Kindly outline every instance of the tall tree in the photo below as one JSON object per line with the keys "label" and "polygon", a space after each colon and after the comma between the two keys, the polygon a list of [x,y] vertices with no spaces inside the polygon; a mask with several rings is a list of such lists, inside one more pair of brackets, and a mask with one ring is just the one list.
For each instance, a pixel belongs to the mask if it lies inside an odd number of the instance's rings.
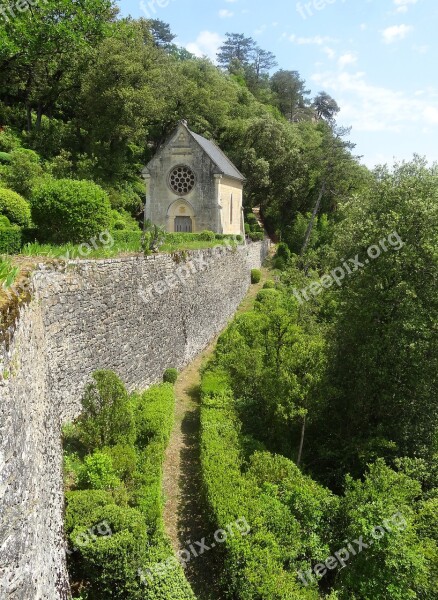
{"label": "tall tree", "polygon": [[340,108],[334,99],[330,95],[325,92],[320,92],[314,99],[312,105],[318,118],[326,121],[332,123],[339,112]]}
{"label": "tall tree", "polygon": [[172,43],[176,36],[171,32],[169,24],[157,19],[153,19],[149,21],[150,27],[153,37],[156,46],[167,49],[172,47]]}
{"label": "tall tree", "polygon": [[430,169],[418,158],[412,163],[397,165],[393,174],[384,168],[376,172],[376,180],[367,192],[341,205],[338,216],[339,221],[334,242],[332,268],[336,268],[346,259],[356,257],[362,266],[331,299],[338,302],[336,320],[331,334],[332,350],[331,374],[328,388],[333,390],[329,412],[323,416],[317,438],[325,447],[321,451],[321,461],[332,474],[347,471],[361,475],[366,463],[377,455],[389,458],[396,456],[421,457],[430,461],[437,451],[438,409],[436,398],[438,387],[438,292],[438,213],[437,168]]}
{"label": "tall tree", "polygon": [[310,103],[308,97],[311,91],[306,88],[306,84],[297,71],[293,71],[279,70],[271,78],[270,83],[272,91],[275,93],[278,107],[284,116],[291,122],[310,118],[312,112],[309,108]]}
{"label": "tall tree", "polygon": [[222,68],[231,72],[250,65],[251,64],[256,45],[255,41],[251,38],[247,37],[243,34],[231,33],[226,33],[227,39],[219,49],[217,56],[218,63]]}

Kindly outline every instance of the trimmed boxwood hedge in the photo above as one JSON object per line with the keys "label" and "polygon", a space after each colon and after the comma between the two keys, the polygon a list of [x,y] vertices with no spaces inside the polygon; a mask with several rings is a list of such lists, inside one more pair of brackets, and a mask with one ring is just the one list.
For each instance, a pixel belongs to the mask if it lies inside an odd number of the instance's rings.
{"label": "trimmed boxwood hedge", "polygon": [[251,283],[253,284],[257,284],[260,282],[261,278],[261,271],[258,269],[252,269],[251,274]]}
{"label": "trimmed boxwood hedge", "polygon": [[16,254],[20,252],[22,245],[23,241],[22,236],[22,230],[18,226],[14,226],[6,227],[0,226],[0,254]]}
{"label": "trimmed boxwood hedge", "polygon": [[[66,495],[67,500],[65,526],[71,548],[78,548],[74,553],[69,552],[69,572],[73,581],[82,581],[86,583],[85,597],[97,600],[106,600],[110,597],[116,600],[169,600],[196,600],[179,564],[151,580],[142,581],[142,577],[158,563],[163,565],[172,555],[171,546],[164,534],[163,516],[162,473],[164,454],[172,430],[174,418],[174,390],[171,384],[155,385],[142,394],[128,395],[120,382],[120,401],[133,413],[135,427],[135,440],[128,444],[99,447],[98,451],[108,456],[120,479],[118,485],[109,489],[92,489],[68,491]],[[113,422],[114,418],[110,418],[117,401],[113,374],[106,372],[113,402],[105,407],[107,419],[96,421],[97,427]],[[74,440],[81,439],[81,419],[77,425],[72,427],[67,442],[67,448],[77,447]],[[99,535],[90,540],[90,529],[103,522],[113,535]],[[70,455],[67,450],[66,458],[70,458],[70,463],[83,460],[82,453]],[[105,439],[113,438],[112,432],[107,432]],[[77,543],[82,539],[91,543]],[[108,385],[102,388],[108,392]]]}
{"label": "trimmed boxwood hedge", "polygon": [[[333,494],[304,475],[291,460],[265,452],[255,452],[249,460],[244,458],[240,420],[236,411],[228,373],[213,364],[204,374],[201,385],[201,458],[204,489],[212,523],[225,531],[240,518],[245,518],[251,529],[248,535],[229,536],[222,547],[224,551],[224,572],[222,584],[227,597],[237,600],[316,600],[320,598],[316,583],[304,588],[297,578],[297,570],[308,570],[312,561],[329,551],[324,517],[333,513]],[[321,514],[321,526],[312,531],[308,516],[310,506]]]}
{"label": "trimmed boxwood hedge", "polygon": [[136,231],[122,230],[111,231],[111,234],[116,244],[120,243],[124,243],[135,246],[136,244],[138,247],[138,251],[142,250],[141,249],[141,243],[142,233],[140,230]]}

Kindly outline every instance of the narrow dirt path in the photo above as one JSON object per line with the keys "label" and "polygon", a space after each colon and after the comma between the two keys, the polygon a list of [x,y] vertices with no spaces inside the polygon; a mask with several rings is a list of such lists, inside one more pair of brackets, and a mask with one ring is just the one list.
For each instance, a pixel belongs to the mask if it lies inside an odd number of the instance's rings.
{"label": "narrow dirt path", "polygon": [[[216,338],[180,375],[175,387],[176,400],[175,425],[166,453],[164,464],[163,489],[165,499],[164,516],[165,530],[170,539],[175,552],[188,549],[191,543],[197,548],[196,542],[201,542],[205,537],[207,546],[214,535],[216,529],[209,521],[202,492],[202,477],[200,461],[200,369],[212,354],[216,344]],[[221,559],[219,549],[215,548],[189,561],[186,570],[186,575],[198,600],[222,600],[219,584]],[[241,305],[238,312],[242,312],[250,309],[258,292],[270,274],[266,269],[262,269],[262,279],[260,284],[251,286],[247,295]]]}

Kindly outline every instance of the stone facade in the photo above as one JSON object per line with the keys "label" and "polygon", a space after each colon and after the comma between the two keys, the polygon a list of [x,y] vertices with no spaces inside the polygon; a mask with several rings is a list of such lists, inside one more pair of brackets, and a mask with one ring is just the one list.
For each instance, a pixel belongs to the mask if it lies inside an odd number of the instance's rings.
{"label": "stone facade", "polygon": [[143,171],[147,189],[146,198],[145,217],[153,223],[162,227],[169,232],[182,231],[200,232],[206,230],[227,234],[244,235],[243,211],[243,186],[244,178],[218,147],[212,142],[190,131],[186,123],[182,121],[173,134]]}
{"label": "stone facade", "polygon": [[0,347],[1,374],[0,397],[0,598],[7,600],[61,600],[69,597],[63,533],[63,505],[61,424],[79,415],[81,392],[95,369],[111,369],[118,373],[130,390],[145,388],[160,380],[166,367],[181,368],[190,362],[222,329],[233,315],[250,284],[250,269],[260,266],[268,251],[269,241],[231,249],[213,249],[190,253],[188,257],[164,255],[71,263],[64,272],[41,266],[32,277],[32,302],[23,308],[10,345]]}

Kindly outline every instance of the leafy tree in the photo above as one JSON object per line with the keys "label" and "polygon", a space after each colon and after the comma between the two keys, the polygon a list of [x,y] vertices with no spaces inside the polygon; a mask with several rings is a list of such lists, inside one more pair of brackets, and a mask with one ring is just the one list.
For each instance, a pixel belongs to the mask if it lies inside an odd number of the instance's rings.
{"label": "leafy tree", "polygon": [[361,539],[366,545],[361,548],[355,544],[356,551],[361,550],[355,557],[351,552],[347,568],[340,570],[336,587],[341,591],[340,598],[362,597],[385,598],[389,600],[397,600],[403,598],[432,598],[433,588],[432,573],[426,557],[426,549],[425,540],[420,538],[413,506],[420,493],[420,487],[418,483],[404,475],[395,473],[380,460],[371,466],[363,481],[354,481],[351,477],[347,477],[345,496],[342,500],[339,513],[342,521],[338,540],[339,548],[345,546],[345,540],[351,541]]}
{"label": "leafy tree", "polygon": [[176,36],[172,33],[168,24],[160,20],[154,19],[149,21],[149,25],[153,36],[154,41],[157,47],[166,48],[171,48],[172,43]]}
{"label": "leafy tree", "polygon": [[227,33],[225,42],[219,49],[217,57],[218,63],[224,69],[233,72],[237,69],[251,65],[253,54],[257,45],[253,39],[242,34],[232,33]]}
{"label": "leafy tree", "polygon": [[308,98],[310,91],[306,89],[306,84],[297,71],[279,70],[270,78],[270,86],[276,97],[276,102],[281,112],[288,120],[292,122],[301,120],[310,119],[312,112],[309,108],[310,102]]}
{"label": "leafy tree", "polygon": [[334,120],[336,115],[339,113],[340,109],[336,102],[330,95],[325,92],[320,92],[314,99],[312,105],[318,118],[326,121],[331,124]]}
{"label": "leafy tree", "polygon": [[81,89],[78,95],[78,106],[75,119],[77,126],[83,133],[81,144],[88,156],[93,156],[95,161],[92,171],[93,176],[105,181],[119,182],[134,175],[132,166],[126,166],[132,161],[140,171],[141,156],[144,152],[143,144],[151,114],[159,114],[163,103],[154,92],[152,81],[160,66],[159,52],[151,43],[145,44],[144,39],[143,24],[134,22],[120,22],[118,27],[114,28],[113,35],[103,40],[93,52],[93,59],[81,77]]}
{"label": "leafy tree", "polygon": [[[347,471],[360,475],[365,464],[377,456],[423,458],[430,463],[437,449],[438,414],[435,396],[438,353],[436,327],[438,306],[437,281],[438,213],[436,168],[428,169],[424,161],[418,158],[411,163],[396,165],[393,174],[387,168],[377,169],[375,183],[367,193],[353,199],[340,207],[341,224],[337,227],[333,245],[332,268],[342,263],[344,258],[356,257],[363,266],[358,273],[353,273],[339,292],[333,293],[338,306],[332,333],[332,357],[329,383],[333,388],[329,413],[322,415],[318,440],[325,439],[320,465],[325,464],[332,476]],[[370,260],[367,250],[372,246],[373,257],[379,254],[378,259]],[[316,442],[315,452],[320,455]]]}
{"label": "leafy tree", "polygon": [[[0,30],[0,69],[3,75],[0,85],[0,98],[7,103],[22,106],[26,112],[26,125],[28,131],[40,128],[43,115],[53,115],[59,108],[60,103],[67,100],[69,95],[76,85],[71,76],[72,70],[85,63],[89,55],[90,49],[98,43],[105,34],[107,25],[115,16],[115,10],[112,0],[84,0],[79,3],[73,3],[69,0],[48,0],[31,6],[26,10],[17,13],[14,19],[7,20]],[[36,120],[31,119],[33,110],[36,114]]]}

